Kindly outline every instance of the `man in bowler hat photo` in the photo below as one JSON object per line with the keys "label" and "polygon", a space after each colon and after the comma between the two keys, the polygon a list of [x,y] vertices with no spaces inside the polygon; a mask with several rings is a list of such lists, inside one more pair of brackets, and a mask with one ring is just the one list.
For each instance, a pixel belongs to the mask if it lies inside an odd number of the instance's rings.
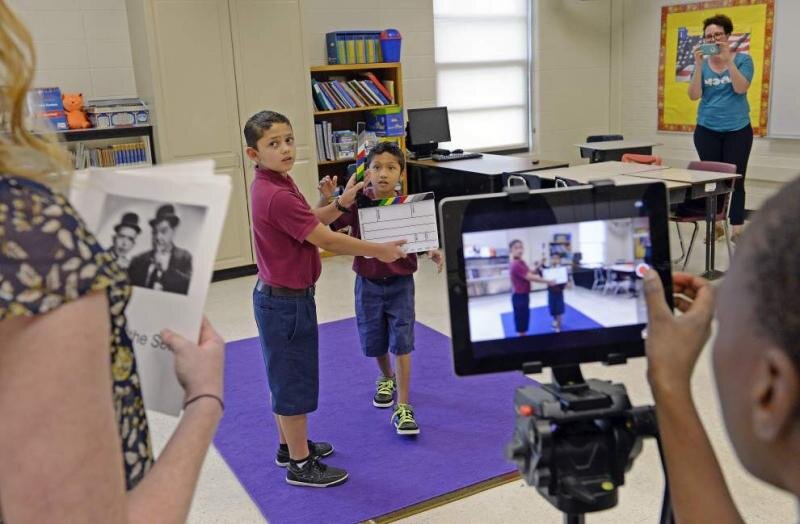
{"label": "man in bowler hat photo", "polygon": [[192,272],[192,256],[189,252],[174,245],[174,237],[176,229],[180,223],[180,218],[176,215],[174,206],[170,204],[164,204],[157,209],[156,216],[149,222],[152,232],[152,250],[140,254],[133,258],[128,271],[131,283],[136,286],[187,295]]}
{"label": "man in bowler hat photo", "polygon": [[127,212],[122,215],[121,222],[114,226],[114,234],[112,238],[112,243],[111,252],[120,268],[127,269],[131,262],[131,258],[130,254],[136,243],[137,238],[141,231],[139,224],[139,216],[135,213],[131,212]]}

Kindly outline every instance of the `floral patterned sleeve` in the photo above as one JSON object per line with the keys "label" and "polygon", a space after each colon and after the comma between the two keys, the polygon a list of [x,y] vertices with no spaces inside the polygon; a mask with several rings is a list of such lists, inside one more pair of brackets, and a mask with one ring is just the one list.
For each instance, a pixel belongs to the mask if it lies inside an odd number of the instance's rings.
{"label": "floral patterned sleeve", "polygon": [[29,316],[46,313],[62,304],[76,299],[93,290],[104,289],[113,283],[111,279],[102,275],[98,270],[103,251],[92,235],[88,233],[80,220],[64,198],[44,187],[29,181],[0,177],[0,320],[17,316]]}

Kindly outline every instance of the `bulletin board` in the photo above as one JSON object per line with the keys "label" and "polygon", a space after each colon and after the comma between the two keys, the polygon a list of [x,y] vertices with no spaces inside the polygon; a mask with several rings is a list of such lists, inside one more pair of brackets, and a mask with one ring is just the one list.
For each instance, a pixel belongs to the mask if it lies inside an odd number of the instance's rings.
{"label": "bulletin board", "polygon": [[662,7],[658,83],[658,130],[692,132],[696,123],[698,101],[691,101],[687,93],[690,77],[694,68],[693,47],[703,40],[703,20],[716,14],[725,14],[733,20],[734,30],[728,41],[737,52],[749,54],[754,62],[754,74],[747,96],[750,107],[752,127],[756,136],[764,136],[767,130],[769,107],[775,0],[717,0]]}

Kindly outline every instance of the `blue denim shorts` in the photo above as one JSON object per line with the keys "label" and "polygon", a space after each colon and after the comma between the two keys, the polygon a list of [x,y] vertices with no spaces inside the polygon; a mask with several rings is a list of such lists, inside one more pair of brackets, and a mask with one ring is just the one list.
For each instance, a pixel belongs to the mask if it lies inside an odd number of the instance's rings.
{"label": "blue denim shorts", "polygon": [[415,319],[414,296],[414,282],[413,275],[397,276],[381,279],[369,279],[357,274],[355,282],[355,308],[361,348],[365,356],[378,357],[390,352],[396,355],[408,354],[414,350],[414,327]]}
{"label": "blue denim shorts", "polygon": [[253,301],[255,318],[258,328],[271,396],[273,412],[278,415],[289,416],[311,413],[317,409],[319,388],[318,330],[315,301],[312,295],[300,297],[288,297],[274,296],[267,287],[260,289],[258,285],[253,292]]}

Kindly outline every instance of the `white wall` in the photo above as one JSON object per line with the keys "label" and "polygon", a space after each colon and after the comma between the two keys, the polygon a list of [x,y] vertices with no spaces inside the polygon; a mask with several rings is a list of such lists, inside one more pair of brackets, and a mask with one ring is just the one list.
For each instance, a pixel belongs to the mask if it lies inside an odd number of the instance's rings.
{"label": "white wall", "polygon": [[[612,31],[621,33],[621,52],[614,48],[611,55],[621,57],[621,72],[622,80],[617,102],[622,106],[622,122],[619,130],[627,138],[651,139],[664,144],[655,151],[670,165],[681,166],[698,158],[693,145],[692,134],[657,132],[657,75],[659,48],[660,14],[662,5],[685,3],[687,1],[647,0],[612,0],[623,4],[621,16],[614,19]],[[746,182],[747,197],[746,209],[757,209],[765,199],[779,189],[782,184],[800,175],[800,140],[756,138],[753,147],[748,167]]]}
{"label": "white wall", "polygon": [[575,143],[583,142],[588,135],[609,133],[610,113],[609,109],[611,64],[610,46],[611,34],[611,0],[582,1],[578,0],[534,0],[533,86],[535,141],[534,148],[543,159],[567,160],[571,163],[582,163]]}
{"label": "white wall", "polygon": [[301,2],[305,55],[309,65],[323,65],[327,63],[327,54],[325,44],[325,33],[342,30],[395,28],[402,34],[401,53],[401,62],[403,66],[404,100],[406,108],[434,106],[436,102],[432,0],[304,0]]}
{"label": "white wall", "polygon": [[82,92],[85,98],[128,97],[136,95],[127,19],[124,0],[9,0],[9,4],[21,18],[33,35],[38,58],[34,86],[39,87],[59,86],[64,92]]}

